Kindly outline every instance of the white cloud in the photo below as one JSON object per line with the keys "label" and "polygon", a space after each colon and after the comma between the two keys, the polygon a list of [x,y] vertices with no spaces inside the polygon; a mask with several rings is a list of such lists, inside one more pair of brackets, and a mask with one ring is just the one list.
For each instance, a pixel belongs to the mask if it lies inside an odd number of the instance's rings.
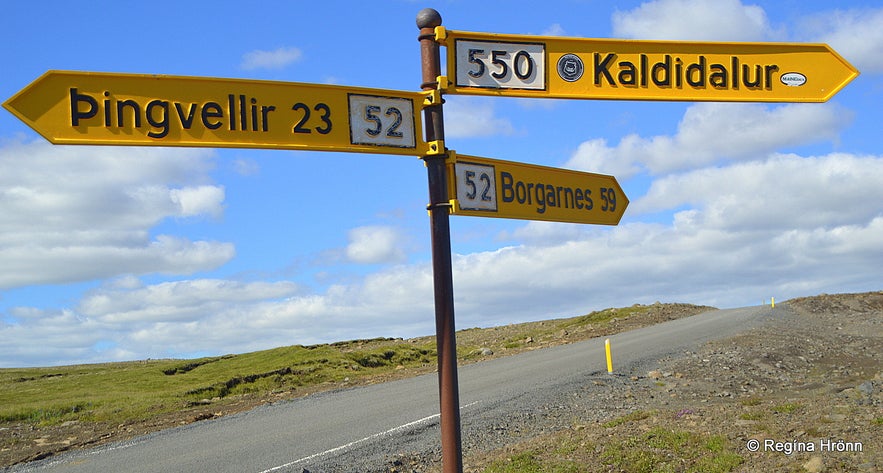
{"label": "white cloud", "polygon": [[290,297],[300,292],[300,288],[292,282],[260,282],[246,283],[234,281],[207,279],[165,282],[149,286],[119,288],[118,286],[108,286],[87,294],[77,307],[77,313],[103,323],[122,324],[128,322],[140,323],[155,322],[192,321],[211,314],[223,312],[230,304],[252,303],[258,301],[264,303],[270,300]]}
{"label": "white cloud", "polygon": [[259,50],[250,51],[244,54],[240,67],[245,70],[262,69],[279,69],[287,66],[297,61],[301,58],[302,54],[301,50],[295,47],[281,47],[271,51]]}
{"label": "white cloud", "polygon": [[170,189],[169,196],[172,202],[178,206],[177,216],[185,217],[197,216],[205,214],[217,217],[221,215],[223,211],[223,203],[225,196],[224,187],[212,186],[204,185],[204,186],[181,188],[183,189]]}
{"label": "white cloud", "polygon": [[[233,258],[235,251],[232,244],[206,241],[192,241],[182,238],[161,235],[152,241],[127,242],[138,244],[130,247],[120,245],[87,243],[81,245],[71,244],[63,245],[54,243],[50,245],[35,243],[0,249],[0,263],[3,267],[0,277],[0,287],[9,288],[31,285],[65,283],[111,277],[124,273],[145,274],[149,273],[184,274],[216,268]],[[101,235],[99,240],[107,240],[107,235]]]}
{"label": "white cloud", "polygon": [[563,167],[613,175],[623,179],[633,176],[641,172],[642,167],[637,156],[627,153],[631,149],[630,142],[641,139],[635,135],[629,135],[621,141],[618,147],[610,147],[606,139],[602,138],[592,139],[579,144],[576,151],[566,163]]}
{"label": "white cloud", "polygon": [[828,11],[813,17],[806,18],[800,31],[801,36],[808,37],[815,41],[827,43],[863,73],[883,73],[883,9],[861,9]]}
{"label": "white cloud", "polygon": [[374,264],[379,263],[395,263],[405,261],[406,255],[402,243],[402,236],[394,228],[385,226],[366,226],[352,229],[349,233],[349,243],[346,249],[346,254],[349,260],[358,263]]}
{"label": "white cloud", "polygon": [[637,214],[676,209],[687,206],[691,209],[676,215],[678,225],[705,229],[747,232],[764,231],[808,230],[823,227],[835,227],[868,222],[881,215],[881,209],[872,202],[883,202],[883,161],[880,157],[866,156],[862,157],[839,153],[818,157],[805,158],[795,155],[775,155],[766,160],[740,163],[727,167],[701,169],[677,175],[668,176],[653,182],[647,194],[631,204],[628,211]]}
{"label": "white cloud", "polygon": [[574,225],[566,223],[543,221],[528,221],[523,225],[510,232],[506,231],[500,233],[499,238],[504,241],[511,240],[521,241],[531,245],[540,246],[553,246],[568,241],[580,238],[588,232],[587,228],[594,228],[580,225]]}
{"label": "white cloud", "polygon": [[[768,159],[692,171],[659,179],[642,198],[636,199],[620,226],[574,230],[574,225],[529,224],[523,234],[540,233],[544,241],[453,257],[457,325],[461,328],[576,315],[597,309],[628,303],[687,302],[728,307],[754,304],[773,295],[780,300],[813,293],[877,290],[883,273],[879,241],[883,241],[883,187],[883,157],[837,153],[821,156],[774,155]],[[0,360],[8,366],[57,363],[240,352],[299,343],[317,343],[356,338],[428,335],[434,331],[432,271],[428,262],[390,267],[348,284],[333,285],[320,294],[305,294],[298,285],[288,282],[247,283],[218,280],[193,280],[147,285],[130,276],[122,276],[85,295],[72,309],[48,310],[23,307],[12,309],[6,322],[0,322]],[[676,211],[665,223],[644,224],[635,219],[645,212]],[[354,240],[393,240],[382,227],[369,227]],[[40,338],[39,350],[31,341]]]}
{"label": "white cloud", "polygon": [[236,173],[242,176],[252,176],[256,175],[260,173],[260,166],[255,160],[246,158],[242,158],[233,160],[233,168]]}
{"label": "white cloud", "polygon": [[[144,286],[131,277],[124,277],[121,285],[114,281],[85,295],[75,309],[47,310],[16,308],[10,311],[13,323],[0,323],[0,351],[3,355],[0,365],[16,366],[29,359],[34,364],[56,364],[62,361],[92,362],[178,355],[229,349],[255,345],[255,340],[243,336],[244,330],[260,331],[261,321],[277,307],[284,306],[286,299],[300,292],[300,288],[292,282],[260,282],[250,283],[216,280],[191,280]],[[6,337],[38,337],[41,343],[21,343],[21,339]],[[284,322],[272,324],[268,331],[284,332]],[[284,340],[268,337],[281,345]]]}
{"label": "white cloud", "polygon": [[[779,299],[816,293],[881,289],[883,161],[873,139],[874,115],[860,109],[854,128],[844,132],[854,113],[831,103],[781,106],[705,103],[689,106],[674,133],[640,132],[619,139],[603,133],[632,127],[663,126],[656,116],[638,117],[633,124],[595,122],[566,167],[612,173],[631,190],[649,180],[646,195],[635,195],[619,227],[585,226],[544,222],[469,225],[467,231],[484,235],[505,227],[508,247],[453,256],[457,325],[461,328],[574,315],[605,307],[662,300],[730,306],[755,303],[774,294]],[[157,234],[157,226],[167,221],[224,217],[226,190],[212,179],[215,152],[197,149],[63,147],[39,142],[0,144],[0,290],[31,284],[71,283],[105,278],[100,287],[76,295],[77,284],[56,290],[12,291],[0,314],[0,366],[38,365],[237,352],[294,344],[380,336],[427,335],[434,331],[432,270],[429,262],[406,263],[407,235],[400,227],[371,226],[352,229],[348,244],[329,251],[332,263],[398,263],[381,267],[356,268],[338,280],[316,278],[316,293],[290,281],[247,282],[190,276],[225,264],[236,254],[233,244]],[[760,7],[733,0],[706,1],[652,0],[613,15],[615,36],[680,40],[776,40],[782,36]],[[788,32],[801,40],[826,41],[865,73],[882,71],[881,8],[823,12]],[[510,106],[493,98],[446,96],[448,137],[495,137],[520,133],[502,111]],[[797,147],[822,140],[838,140],[841,134],[871,148],[872,155],[840,153],[803,157]],[[243,54],[243,69],[287,67],[303,58],[297,47]],[[225,169],[246,176],[261,172],[254,159],[239,159]],[[872,109],[876,83],[858,80],[852,98],[863,97]],[[563,107],[562,102],[517,98],[516,108]],[[165,282],[153,273],[177,274],[181,280]],[[543,34],[564,34],[563,27],[554,23]],[[272,270],[245,267],[245,274],[267,274]],[[641,184],[626,180],[641,174]]]}
{"label": "white cloud", "polygon": [[479,137],[497,135],[510,135],[515,131],[509,119],[496,117],[492,101],[472,98],[456,97],[446,97],[445,108],[445,132],[446,138],[456,138]]}
{"label": "white cloud", "polygon": [[764,9],[755,5],[744,5],[738,0],[658,0],[644,3],[632,10],[615,12],[612,17],[614,36],[635,39],[730,41],[755,41],[766,40],[773,34]]}
{"label": "white cloud", "polygon": [[74,282],[123,274],[165,273],[178,274],[214,268],[228,261],[234,254],[233,244],[208,241],[191,241],[183,238],[161,235],[151,238],[150,229],[164,219],[170,217],[220,216],[223,212],[224,188],[208,184],[214,152],[193,149],[83,147],[50,145],[41,141],[28,143],[12,142],[0,148],[0,267],[0,287],[8,288],[31,284]]}
{"label": "white cloud", "polygon": [[784,147],[802,145],[836,138],[839,131],[851,122],[852,113],[832,103],[820,104],[790,104],[771,108],[760,104],[714,103],[699,103],[689,107],[680,123],[675,136],[662,135],[645,138],[633,134],[622,138],[616,146],[611,148],[605,139],[592,139],[581,144],[565,166],[615,175],[620,178],[628,178],[644,170],[655,175],[731,160],[751,159]]}
{"label": "white cloud", "polygon": [[[683,40],[710,41],[775,41],[788,40],[782,32],[772,27],[763,8],[756,5],[747,5],[738,0],[657,0],[646,2],[631,10],[615,12],[612,17],[614,36],[638,39]],[[800,19],[797,26],[791,29],[792,40],[827,43],[863,73],[883,73],[883,8],[856,8],[847,10],[837,9],[829,10]]]}
{"label": "white cloud", "polygon": [[551,25],[548,29],[541,33],[541,35],[546,36],[565,36],[565,31],[563,27],[558,23],[556,23]]}

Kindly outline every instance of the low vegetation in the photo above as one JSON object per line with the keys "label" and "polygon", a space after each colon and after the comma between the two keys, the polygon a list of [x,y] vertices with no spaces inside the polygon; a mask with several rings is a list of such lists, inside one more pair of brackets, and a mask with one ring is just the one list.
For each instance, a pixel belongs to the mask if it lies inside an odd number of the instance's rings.
{"label": "low vegetation", "polygon": [[[883,466],[880,407],[883,403],[883,330],[883,291],[855,294],[822,295],[786,301],[787,313],[776,314],[764,327],[704,344],[696,351],[689,351],[656,361],[659,367],[642,376],[637,372],[623,398],[634,398],[629,411],[611,418],[582,415],[570,425],[557,425],[558,430],[487,451],[476,451],[464,459],[468,471],[479,473],[674,472],[785,471],[796,472],[847,471],[880,471]],[[840,450],[824,447],[832,442],[842,445]]]}
{"label": "low vegetation", "polygon": [[[185,360],[167,359],[41,368],[0,369],[0,466],[33,459],[76,446],[62,442],[60,447],[44,441],[38,451],[28,451],[29,438],[52,438],[53,430],[76,427],[83,446],[122,438],[156,429],[244,410],[263,403],[293,398],[319,391],[384,381],[434,371],[436,366],[435,337],[422,337],[408,340],[385,338],[306,346],[298,345],[250,353]],[[705,311],[708,307],[656,303],[620,309],[608,309],[573,318],[520,324],[484,329],[469,329],[458,332],[458,354],[461,364],[551,345],[576,341]],[[92,432],[83,439],[82,431]]]}
{"label": "low vegetation", "polygon": [[[510,453],[493,460],[482,469],[483,473],[575,473],[587,471],[611,471],[637,473],[678,472],[719,473],[734,471],[745,459],[737,453],[739,447],[721,435],[696,432],[687,425],[677,425],[678,415],[655,410],[651,411],[637,411],[602,424],[601,429],[576,428],[530,441],[530,446],[514,446]],[[589,469],[588,465],[594,465],[594,469]]]}
{"label": "low vegetation", "polygon": [[208,404],[224,404],[226,400],[249,394],[267,395],[296,392],[300,389],[346,382],[356,378],[378,375],[402,367],[424,367],[434,362],[435,349],[427,344],[416,345],[397,340],[378,339],[312,346],[293,346],[239,355],[229,355],[191,360],[154,360],[46,368],[0,369],[0,422],[26,422],[39,427],[72,421],[89,422],[113,421],[119,423],[139,421],[165,413]]}

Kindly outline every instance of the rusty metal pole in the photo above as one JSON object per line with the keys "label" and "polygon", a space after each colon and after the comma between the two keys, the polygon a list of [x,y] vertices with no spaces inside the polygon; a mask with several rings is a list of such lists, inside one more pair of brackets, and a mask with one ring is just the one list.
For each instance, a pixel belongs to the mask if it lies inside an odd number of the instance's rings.
{"label": "rusty metal pole", "polygon": [[[447,190],[446,149],[440,149],[422,158],[427,167],[430,202],[428,206],[431,228],[438,365],[442,459],[444,473],[463,473],[462,456],[455,332],[452,263],[449,219],[450,213],[450,203]],[[421,48],[422,80],[421,89],[426,90],[436,90],[438,86],[437,78],[441,75],[439,45],[435,40],[434,28],[441,25],[442,19],[436,10],[428,8],[420,11],[417,16],[417,25],[420,30],[419,39]],[[444,129],[442,103],[440,99],[424,108],[424,121],[426,128],[426,142],[444,143]]]}

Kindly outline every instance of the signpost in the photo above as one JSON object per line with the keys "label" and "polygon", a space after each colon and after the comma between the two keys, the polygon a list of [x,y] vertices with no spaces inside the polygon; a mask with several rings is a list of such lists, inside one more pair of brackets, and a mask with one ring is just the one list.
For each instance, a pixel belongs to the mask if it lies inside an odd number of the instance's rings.
{"label": "signpost", "polygon": [[421,156],[429,150],[422,138],[422,120],[419,113],[426,94],[331,85],[213,78],[58,71],[49,71],[4,103],[5,107],[52,143],[63,144],[187,146],[291,149],[396,154]]}
{"label": "signpost", "polygon": [[[552,98],[694,101],[824,102],[858,75],[858,71],[825,44],[755,43],[718,43],[592,39],[471,33],[445,30],[438,11],[426,8],[417,15],[424,92],[407,92],[316,84],[172,76],[49,71],[4,103],[4,107],[54,144],[234,147],[358,152],[420,156],[426,163],[429,189],[443,467],[446,473],[462,472],[462,464],[449,218],[450,214],[608,225],[618,225],[629,202],[615,178],[611,176],[456,154],[444,147],[443,93]],[[448,77],[441,76],[440,45],[447,46]]]}
{"label": "signpost", "polygon": [[435,29],[437,41],[447,47],[447,93],[544,98],[692,101],[777,102],[825,102],[858,75],[858,71],[826,44],[705,42],[598,39],[496,34],[453,31],[440,27]]}
{"label": "signpost", "polygon": [[464,215],[607,225],[618,225],[629,202],[614,176],[590,173],[463,155],[455,155],[455,159],[449,161],[449,195],[454,196],[451,212],[455,215]]}

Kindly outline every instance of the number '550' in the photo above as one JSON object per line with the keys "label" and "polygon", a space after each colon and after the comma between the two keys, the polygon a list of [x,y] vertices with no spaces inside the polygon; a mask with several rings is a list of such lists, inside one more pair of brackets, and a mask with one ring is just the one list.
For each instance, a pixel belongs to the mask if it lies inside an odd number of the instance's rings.
{"label": "number '550'", "polygon": [[[515,53],[511,59],[513,72],[516,77],[521,80],[525,80],[533,75],[534,63],[527,51],[522,50]],[[492,65],[496,66],[499,70],[489,74],[496,79],[503,79],[510,73],[510,52],[503,50],[492,50],[490,56]],[[487,58],[486,50],[482,49],[468,49],[468,62],[477,66],[477,70],[472,70],[468,71],[468,75],[475,78],[483,76],[487,72],[487,67],[482,57]]]}

